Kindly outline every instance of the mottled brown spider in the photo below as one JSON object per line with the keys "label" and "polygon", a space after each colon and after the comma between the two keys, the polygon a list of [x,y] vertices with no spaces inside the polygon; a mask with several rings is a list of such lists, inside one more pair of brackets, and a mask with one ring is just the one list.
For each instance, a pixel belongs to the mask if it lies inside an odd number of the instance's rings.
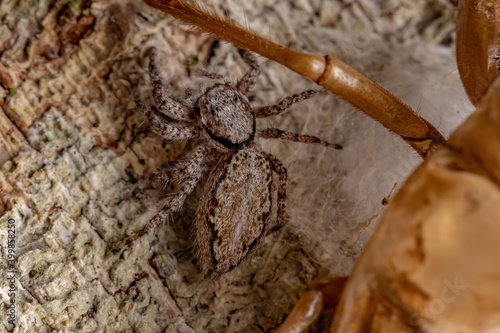
{"label": "mottled brown spider", "polygon": [[[156,107],[165,117],[150,108],[139,99],[137,93],[135,100],[138,110],[146,119],[151,128],[166,139],[176,141],[198,138],[201,142],[188,156],[173,163],[167,168],[155,173],[151,178],[154,183],[177,182],[181,189],[174,194],[162,210],[155,215],[141,230],[124,243],[129,244],[154,228],[182,206],[186,198],[205,173],[211,171],[199,204],[195,225],[197,242],[203,271],[213,270],[215,276],[230,271],[251,255],[259,246],[265,236],[282,228],[286,222],[285,210],[287,179],[287,170],[276,157],[266,152],[254,141],[255,137],[276,138],[300,142],[319,144],[341,150],[341,145],[331,144],[313,136],[296,134],[273,128],[257,130],[255,119],[277,115],[285,111],[293,104],[314,96],[317,91],[309,90],[286,98],[276,105],[252,109],[246,95],[256,82],[260,69],[256,58],[249,52],[240,49],[240,54],[250,68],[235,87],[221,75],[200,70],[202,75],[214,79],[223,79],[225,83],[216,83],[192,103],[189,99],[184,104],[167,97],[156,63],[156,51],[153,47],[150,54],[149,70]],[[279,175],[279,183],[277,197],[277,223],[271,224],[269,220],[272,209],[272,170]]]}

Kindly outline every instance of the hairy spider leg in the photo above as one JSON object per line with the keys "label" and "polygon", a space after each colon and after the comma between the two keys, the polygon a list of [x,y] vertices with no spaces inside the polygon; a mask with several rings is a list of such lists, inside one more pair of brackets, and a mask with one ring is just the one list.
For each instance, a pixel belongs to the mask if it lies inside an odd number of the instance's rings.
{"label": "hairy spider leg", "polygon": [[281,161],[277,159],[274,155],[268,153],[264,153],[266,157],[269,161],[271,163],[271,167],[274,172],[278,174],[279,180],[277,198],[277,217],[275,226],[269,230],[268,234],[272,233],[281,229],[286,223],[286,201],[287,181],[288,177],[287,170]]}
{"label": "hairy spider leg", "polygon": [[264,138],[275,138],[280,139],[297,142],[308,143],[313,143],[337,149],[342,149],[342,146],[338,144],[333,144],[311,135],[305,135],[293,133],[274,128],[269,128],[265,129],[256,131],[256,136]]}
{"label": "hairy spider leg", "polygon": [[160,114],[158,114],[152,110],[145,104],[142,102],[136,94],[135,98],[135,102],[138,110],[146,119],[150,127],[157,133],[163,137],[168,140],[175,141],[180,141],[185,140],[196,137],[200,136],[200,131],[199,127],[195,126],[186,126],[176,125],[170,124],[165,121]]}
{"label": "hairy spider leg", "polygon": [[254,114],[256,118],[263,118],[278,115],[290,108],[294,104],[306,99],[314,97],[318,92],[314,90],[307,90],[300,93],[291,96],[285,97],[282,101],[275,105],[262,107],[253,110]]}
{"label": "hairy spider leg", "polygon": [[[163,168],[154,173],[150,178],[153,184],[158,185],[167,183],[173,180],[177,182],[181,182],[191,177],[191,175],[196,174],[200,165],[207,162],[207,156],[205,155],[209,149],[204,145],[198,146],[190,153],[188,157],[172,163],[165,168]],[[211,151],[209,160],[213,160],[215,157],[215,153]]]}
{"label": "hairy spider leg", "polygon": [[162,79],[156,64],[156,48],[152,47],[150,51],[149,74],[151,83],[153,87],[153,97],[158,110],[165,115],[177,121],[191,121],[196,119],[196,112],[192,109],[168,97],[162,81]]}
{"label": "hairy spider leg", "polygon": [[139,231],[129,238],[123,243],[123,247],[126,247],[149,232],[154,229],[170,215],[181,208],[186,198],[193,190],[201,178],[209,169],[209,161],[215,157],[211,149],[205,145],[199,145],[195,152],[195,158],[190,160],[189,171],[189,176],[186,171],[187,178],[184,181],[180,190],[172,195],[166,205]]}
{"label": "hairy spider leg", "polygon": [[260,67],[256,57],[250,52],[244,49],[238,49],[239,53],[242,58],[246,64],[250,66],[250,68],[244,75],[240,80],[237,85],[237,90],[241,93],[246,95],[249,91],[256,83],[258,77],[260,73]]}
{"label": "hairy spider leg", "polygon": [[196,73],[202,76],[204,76],[211,79],[218,80],[223,80],[226,82],[230,82],[230,80],[228,78],[221,74],[213,72],[210,72],[206,70],[201,68],[198,68],[194,71],[196,71]]}

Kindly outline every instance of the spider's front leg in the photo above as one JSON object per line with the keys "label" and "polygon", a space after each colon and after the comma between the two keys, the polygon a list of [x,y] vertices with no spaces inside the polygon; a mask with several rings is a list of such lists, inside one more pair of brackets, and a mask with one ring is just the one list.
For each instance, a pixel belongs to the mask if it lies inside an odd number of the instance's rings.
{"label": "spider's front leg", "polygon": [[237,85],[237,90],[241,93],[246,95],[249,91],[256,83],[258,77],[260,73],[260,67],[258,63],[257,59],[253,54],[248,51],[243,49],[238,49],[239,53],[242,58],[250,67],[250,68],[244,75]]}
{"label": "spider's front leg", "polygon": [[153,87],[153,97],[159,111],[171,118],[178,121],[192,121],[196,119],[196,112],[192,109],[175,101],[167,96],[167,93],[164,87],[161,76],[156,65],[156,48],[153,47],[150,52],[149,72],[151,83]]}
{"label": "spider's front leg", "polygon": [[191,155],[187,162],[183,162],[176,165],[176,167],[162,172],[157,173],[152,177],[154,181],[162,181],[166,180],[174,174],[181,185],[180,190],[172,195],[164,207],[140,230],[120,244],[120,246],[116,246],[114,252],[121,250],[121,248],[126,247],[155,228],[170,215],[181,208],[186,198],[193,190],[200,179],[209,168],[209,164],[214,155],[212,150],[207,145],[199,145]]}
{"label": "spider's front leg", "polygon": [[187,140],[191,138],[198,137],[200,133],[199,127],[195,126],[184,126],[172,124],[170,123],[159,114],[155,112],[145,104],[141,101],[137,93],[135,95],[135,102],[138,110],[141,114],[147,121],[150,127],[156,132],[163,137],[168,140],[175,141],[180,141]]}

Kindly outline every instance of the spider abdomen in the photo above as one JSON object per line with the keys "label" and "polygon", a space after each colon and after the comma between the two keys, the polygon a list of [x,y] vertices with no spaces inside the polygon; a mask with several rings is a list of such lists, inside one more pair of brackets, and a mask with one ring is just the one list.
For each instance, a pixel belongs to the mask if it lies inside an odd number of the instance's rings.
{"label": "spider abdomen", "polygon": [[272,204],[272,181],[271,164],[263,153],[257,148],[246,147],[222,159],[214,168],[209,177],[207,185],[201,199],[196,221],[197,239],[205,269],[212,269],[217,275],[229,271],[243,261],[258,248],[260,243],[267,233]]}

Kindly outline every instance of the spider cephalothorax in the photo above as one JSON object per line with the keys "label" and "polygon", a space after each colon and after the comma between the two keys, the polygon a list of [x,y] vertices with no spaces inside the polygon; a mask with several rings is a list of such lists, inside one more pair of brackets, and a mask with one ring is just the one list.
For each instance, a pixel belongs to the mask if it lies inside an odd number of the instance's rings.
{"label": "spider cephalothorax", "polygon": [[217,141],[227,147],[238,145],[252,138],[255,133],[255,118],[250,105],[245,96],[239,93],[233,85],[228,82],[223,84],[217,84],[205,92],[197,101],[196,105],[201,117],[202,126],[212,139]]}
{"label": "spider cephalothorax", "polygon": [[[251,68],[235,86],[228,82],[215,84],[196,100],[191,107],[166,96],[155,62],[156,50],[152,48],[150,60],[150,75],[153,87],[153,94],[158,110],[170,118],[165,118],[148,107],[136,95],[136,104],[139,111],[146,119],[152,129],[168,140],[184,140],[197,137],[201,143],[185,158],[173,163],[170,167],[154,174],[151,179],[157,183],[176,181],[180,184],[180,190],[172,196],[166,205],[143,229],[127,240],[124,244],[129,244],[154,228],[182,206],[186,197],[194,188],[203,175],[210,171],[204,191],[200,199],[196,220],[196,238],[203,270],[213,270],[214,276],[230,271],[257,249],[266,235],[283,227],[286,223],[285,210],[287,179],[287,170],[277,158],[265,152],[254,141],[254,137],[278,138],[300,142],[315,143],[339,149],[340,145],[332,144],[312,136],[295,134],[272,128],[256,131],[255,118],[277,115],[289,108],[292,104],[314,96],[316,92],[309,90],[286,98],[276,105],[252,109],[245,95],[255,83],[260,70],[256,57],[242,49],[239,54]],[[270,223],[269,219],[272,209],[272,170],[279,175],[276,223]],[[204,75],[210,78],[222,79],[221,75],[200,71]]]}

